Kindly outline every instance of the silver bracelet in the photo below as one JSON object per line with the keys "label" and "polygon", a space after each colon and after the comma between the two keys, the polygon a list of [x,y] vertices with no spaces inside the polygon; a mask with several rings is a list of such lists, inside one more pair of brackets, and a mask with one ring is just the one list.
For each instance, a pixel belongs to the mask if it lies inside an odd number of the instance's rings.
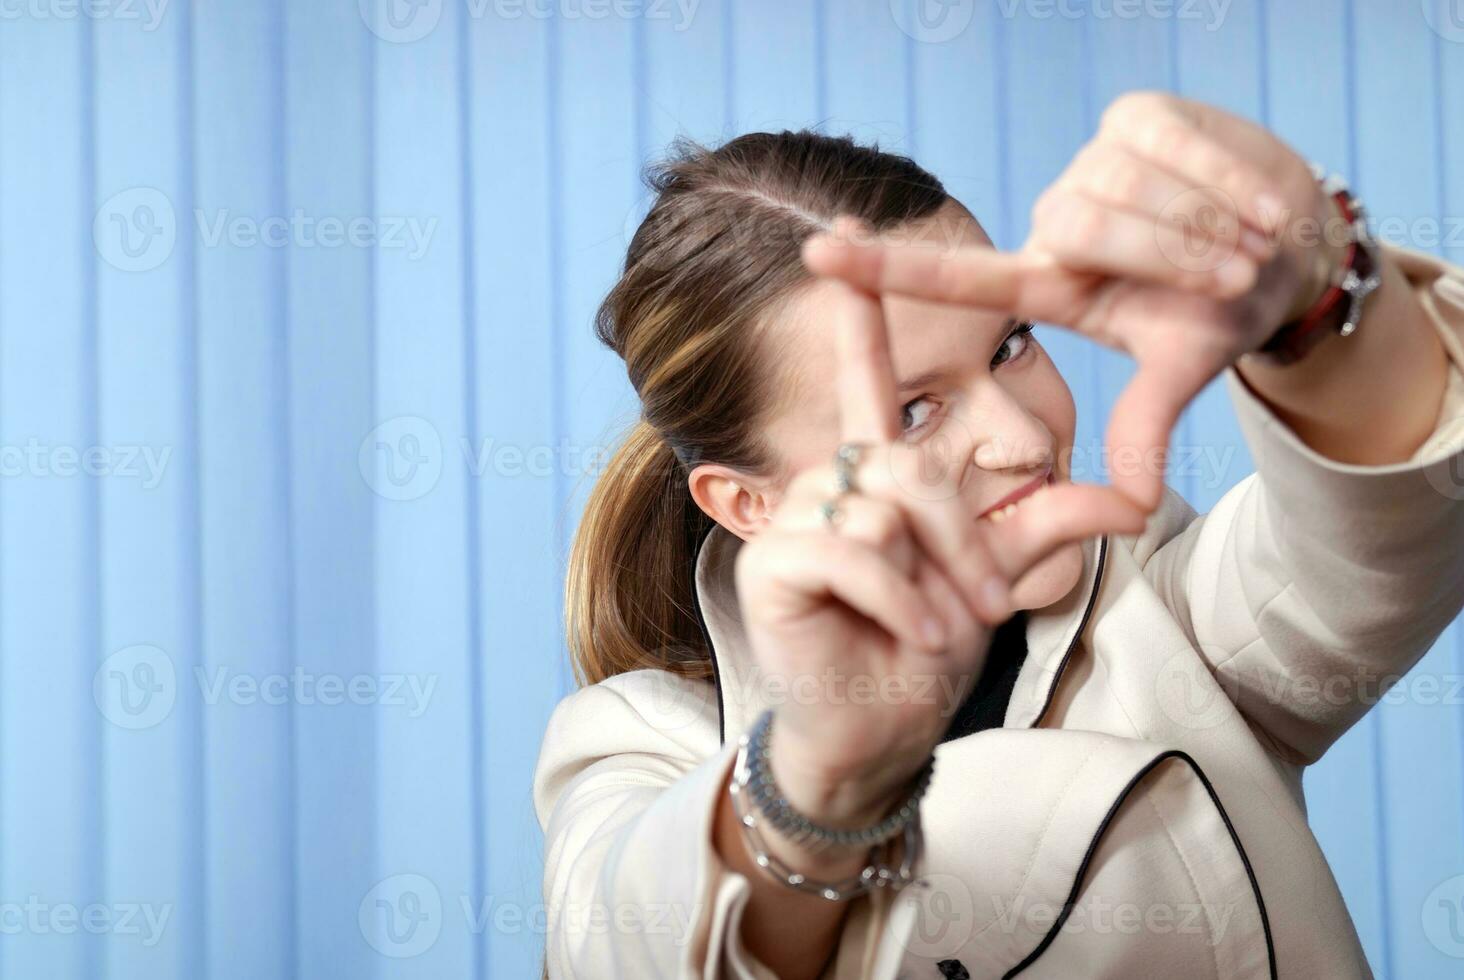
{"label": "silver bracelet", "polygon": [[749,791],[767,824],[798,845],[806,847],[839,846],[849,847],[878,844],[897,836],[917,814],[920,801],[928,788],[933,772],[935,756],[933,752],[916,777],[911,793],[896,811],[871,826],[854,830],[833,829],[817,824],[795,809],[777,787],[767,761],[768,745],[774,712],[769,708],[764,710],[746,736],[746,751]]}
{"label": "silver bracelet", "polygon": [[[747,844],[756,864],[782,883],[793,888],[819,895],[831,901],[846,900],[875,888],[887,888],[898,891],[913,880],[913,869],[919,854],[922,838],[917,802],[924,787],[917,791],[910,815],[903,818],[897,831],[903,831],[903,851],[899,865],[896,869],[877,859],[878,852],[888,846],[889,835],[870,846],[866,865],[858,874],[837,882],[812,879],[770,854],[758,826],[759,822],[747,800],[754,771],[750,764],[756,757],[751,751],[757,743],[750,732],[739,737],[739,749],[729,790]],[[765,719],[760,719],[759,724],[765,738]]]}

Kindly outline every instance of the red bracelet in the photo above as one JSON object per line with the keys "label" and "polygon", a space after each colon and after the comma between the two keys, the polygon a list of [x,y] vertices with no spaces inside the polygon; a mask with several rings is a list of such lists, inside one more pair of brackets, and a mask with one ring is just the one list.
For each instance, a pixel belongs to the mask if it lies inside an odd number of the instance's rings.
{"label": "red bracelet", "polygon": [[1326,292],[1300,317],[1284,324],[1256,351],[1267,355],[1276,364],[1290,364],[1300,359],[1322,339],[1333,332],[1347,334],[1356,325],[1347,323],[1352,299],[1344,284],[1353,279],[1358,281],[1371,279],[1376,272],[1374,260],[1368,249],[1360,247],[1356,227],[1361,211],[1351,193],[1344,187],[1331,194],[1344,220],[1355,229],[1338,273]]}

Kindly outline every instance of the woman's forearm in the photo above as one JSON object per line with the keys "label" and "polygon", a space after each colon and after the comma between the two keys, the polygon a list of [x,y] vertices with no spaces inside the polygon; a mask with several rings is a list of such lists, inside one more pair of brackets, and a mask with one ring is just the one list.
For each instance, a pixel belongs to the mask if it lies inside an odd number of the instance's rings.
{"label": "woman's forearm", "polygon": [[[726,786],[714,825],[715,846],[728,867],[746,876],[753,892],[742,919],[741,938],[750,953],[784,980],[813,980],[820,975],[835,948],[851,902],[869,900],[864,897],[836,902],[782,885],[755,864],[747,850]],[[807,859],[799,859],[795,866],[811,877],[836,881],[857,874],[865,866],[862,854],[854,854],[816,866]],[[793,856],[786,851],[777,855],[787,860]],[[770,848],[777,842],[770,838]]]}
{"label": "woman's forearm", "polygon": [[1329,336],[1302,360],[1289,366],[1277,366],[1252,353],[1242,356],[1234,366],[1243,380],[1310,448],[1335,461],[1374,466],[1407,460],[1433,430],[1447,384],[1448,358],[1437,332],[1407,278],[1394,262],[1384,256],[1382,284],[1369,300],[1363,320],[1350,337]]}

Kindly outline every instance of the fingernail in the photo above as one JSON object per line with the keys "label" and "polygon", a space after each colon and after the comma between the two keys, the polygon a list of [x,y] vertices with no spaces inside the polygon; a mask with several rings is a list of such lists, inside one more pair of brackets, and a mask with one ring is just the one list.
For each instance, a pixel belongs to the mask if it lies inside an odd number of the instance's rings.
{"label": "fingernail", "polygon": [[1268,191],[1259,194],[1255,200],[1255,206],[1262,223],[1269,227],[1274,225],[1281,218],[1285,205],[1279,196]]}
{"label": "fingernail", "polygon": [[1234,255],[1216,269],[1217,282],[1224,287],[1227,292],[1240,293],[1251,285],[1255,275],[1255,265],[1248,259],[1239,255]]}
{"label": "fingernail", "polygon": [[1010,597],[1008,588],[1005,582],[999,577],[991,577],[980,585],[980,598],[988,614],[995,618],[1003,618],[1008,614]]}
{"label": "fingernail", "polygon": [[1241,239],[1243,247],[1252,255],[1262,259],[1269,257],[1271,250],[1271,244],[1269,238],[1261,232],[1249,227],[1242,228]]}
{"label": "fingernail", "polygon": [[939,648],[945,645],[946,636],[943,624],[937,619],[933,617],[926,617],[921,624],[921,634],[926,643],[933,648]]}

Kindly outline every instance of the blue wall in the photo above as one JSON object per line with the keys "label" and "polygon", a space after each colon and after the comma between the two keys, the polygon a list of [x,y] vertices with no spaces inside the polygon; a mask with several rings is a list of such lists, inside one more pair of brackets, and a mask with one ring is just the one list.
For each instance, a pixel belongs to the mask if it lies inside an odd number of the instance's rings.
{"label": "blue wall", "polygon": [[[63,0],[32,0],[0,10],[0,761],[0,977],[529,977],[539,962],[541,840],[530,806],[530,777],[545,719],[570,682],[559,623],[562,556],[599,459],[637,411],[619,362],[594,342],[589,320],[646,205],[636,169],[679,132],[712,142],[749,129],[819,125],[915,155],[976,212],[1002,247],[1021,243],[1031,202],[1089,135],[1104,104],[1126,88],[1157,87],[1216,102],[1272,125],[1302,151],[1352,175],[1377,213],[1397,220],[1403,240],[1464,260],[1464,3],[1441,1],[947,0],[913,20],[913,0],[646,0],[559,0],[123,0],[82,11]],[[1312,815],[1380,977],[1456,976],[1459,948],[1438,940],[1439,885],[1464,871],[1464,717],[1451,684],[1464,673],[1464,633],[1454,626],[1414,674],[1441,680],[1371,714],[1308,779]],[[1213,387],[1189,410],[1175,443],[1212,450],[1171,480],[1203,510],[1251,466],[1222,390]],[[1043,327],[1081,405],[1080,445],[1093,446],[1129,369],[1125,359]]]}

